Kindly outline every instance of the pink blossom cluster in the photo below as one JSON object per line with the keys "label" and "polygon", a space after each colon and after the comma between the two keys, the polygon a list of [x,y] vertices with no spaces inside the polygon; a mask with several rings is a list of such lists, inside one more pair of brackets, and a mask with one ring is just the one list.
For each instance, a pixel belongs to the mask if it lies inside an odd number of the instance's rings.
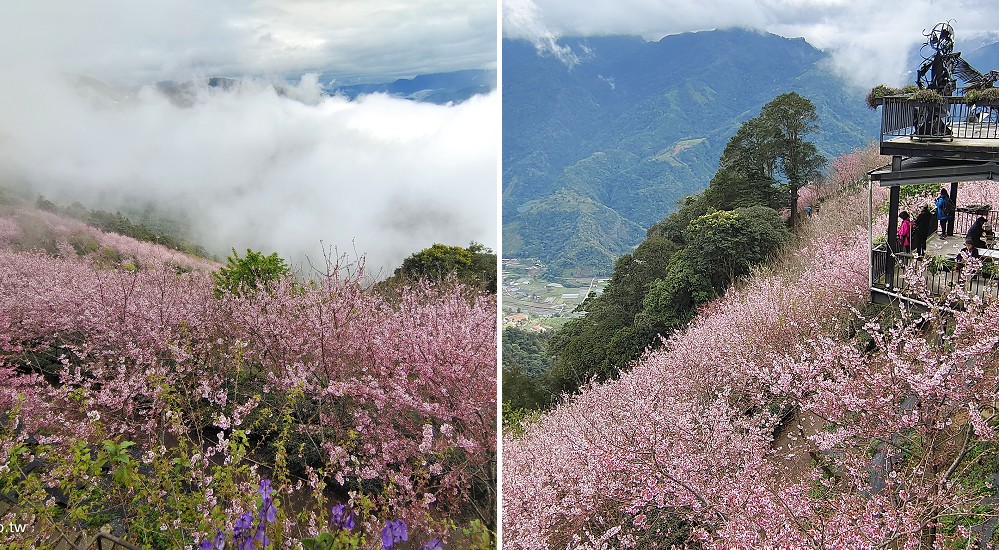
{"label": "pink blossom cluster", "polygon": [[[716,548],[914,548],[963,542],[968,530],[945,531],[944,517],[975,514],[984,488],[963,486],[966,451],[978,443],[996,443],[997,344],[997,302],[987,303],[958,291],[944,303],[965,303],[960,311],[935,310],[920,319],[903,310],[901,321],[884,327],[865,320],[857,311],[868,298],[867,226],[835,222],[828,225],[838,231],[824,233],[716,301],[706,304],[687,329],[674,335],[613,382],[589,385],[529,426],[523,435],[506,434],[503,440],[503,535],[505,549],[643,547],[664,542],[663,532],[681,537],[670,544]],[[838,202],[856,203],[868,190],[855,188],[829,197],[830,213],[841,212]]]}
{"label": "pink blossom cluster", "polygon": [[218,269],[219,265],[215,262],[201,258],[194,257],[158,244],[142,241],[129,237],[99,230],[81,221],[61,216],[47,211],[30,209],[18,209],[6,215],[0,215],[0,245],[13,245],[18,237],[33,234],[47,240],[54,240],[61,251],[67,254],[76,254],[72,244],[94,247],[93,251],[83,250],[84,255],[98,256],[112,252],[118,256],[118,263],[129,262],[135,264],[168,264],[177,268],[188,270],[194,269],[209,270]]}
{"label": "pink blossom cluster", "polygon": [[[291,492],[294,486],[321,493],[324,484],[361,494],[366,481],[377,480],[379,491],[366,495],[381,509],[420,523],[431,513],[447,516],[469,501],[473,485],[492,474],[495,451],[496,299],[455,284],[418,284],[389,293],[364,287],[362,273],[349,274],[333,265],[328,274],[308,283],[289,277],[253,295],[216,297],[210,273],[199,269],[178,275],[172,253],[113,235],[94,233],[107,246],[130,250],[143,261],[134,269],[108,267],[94,258],[0,249],[0,371],[6,382],[0,389],[0,408],[16,412],[16,428],[0,437],[4,449],[44,433],[47,444],[59,446],[81,438],[93,446],[108,438],[137,441],[138,454],[150,463],[181,438],[199,443],[190,463],[193,483],[211,487],[211,467],[237,460],[232,447],[235,430],[261,430],[260,418],[276,418],[263,407],[294,403],[292,433],[315,443],[317,458],[308,466],[311,482],[277,486],[278,492]],[[235,503],[225,513],[234,518],[242,511]],[[54,466],[48,482],[58,484],[58,468]],[[244,479],[248,494],[260,480]],[[324,471],[323,483],[314,473]],[[205,507],[207,522],[212,504]]]}
{"label": "pink blossom cluster", "polygon": [[870,171],[888,164],[892,158],[879,154],[879,144],[874,142],[862,149],[856,149],[850,153],[841,155],[831,161],[830,167],[823,181],[823,185],[835,190],[847,188],[856,185],[867,183],[866,174]]}
{"label": "pink blossom cluster", "polygon": [[618,381],[588,388],[544,417],[522,437],[505,437],[503,444],[504,541],[511,549],[577,545],[596,533],[596,517],[607,506],[624,508],[638,517],[651,506],[711,514],[728,499],[735,505],[746,501],[769,468],[766,462],[774,418],[744,417],[745,411],[767,406],[771,382],[760,372],[770,367],[774,359],[801,339],[829,326],[866,292],[865,259],[867,242],[855,239],[849,246],[833,241],[805,247],[798,253],[812,259],[804,272],[758,277],[739,290],[705,306],[688,329],[669,338],[663,349],[648,355]]}
{"label": "pink blossom cluster", "polygon": [[16,220],[10,217],[0,217],[0,243],[10,242],[16,236],[20,235],[21,231],[20,227]]}
{"label": "pink blossom cluster", "polygon": [[[854,188],[867,183],[866,174],[870,171],[886,165],[890,162],[890,157],[884,156],[879,153],[877,142],[862,149],[858,149],[833,159],[825,176],[817,181],[810,181],[799,190],[797,204],[799,210],[804,211],[810,205],[816,206],[819,202],[825,201],[829,195],[841,193],[846,189]],[[784,213],[787,217],[787,208]]]}

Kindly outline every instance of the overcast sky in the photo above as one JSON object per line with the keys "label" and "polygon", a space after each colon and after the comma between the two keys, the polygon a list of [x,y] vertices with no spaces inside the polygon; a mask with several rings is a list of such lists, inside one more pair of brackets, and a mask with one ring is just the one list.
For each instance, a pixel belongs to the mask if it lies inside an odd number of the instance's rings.
{"label": "overcast sky", "polygon": [[[367,96],[354,101],[323,96],[319,87],[332,77],[340,83],[389,80],[421,74],[496,67],[497,5],[494,0],[339,0],[326,2],[303,0],[218,1],[186,0],[5,1],[0,9],[0,142],[0,180],[32,185],[58,203],[80,198],[94,208],[149,202],[189,210],[204,243],[217,252],[250,247],[298,259],[319,256],[320,242],[344,252],[363,254],[371,270],[389,273],[408,255],[437,242],[465,246],[474,240],[496,249],[496,184],[500,105],[497,91],[456,105],[433,105],[382,96]],[[226,75],[245,81],[236,91],[196,88],[184,106],[149,88],[125,98],[123,88],[165,80],[185,81]],[[283,79],[295,82],[288,95],[277,94],[272,84]],[[79,82],[79,76],[91,77],[116,89]]]}
{"label": "overcast sky", "polygon": [[185,80],[202,76],[297,75],[307,72],[332,72],[342,81],[392,79],[430,73],[496,67],[496,0],[86,0],[35,0],[23,2],[3,2],[0,12],[0,63],[6,67],[26,63],[86,74],[113,85],[131,85],[166,80]]}
{"label": "overcast sky", "polygon": [[977,40],[990,35],[995,42],[998,30],[998,4],[996,0],[897,0],[875,1],[841,0],[674,0],[603,0],[587,3],[584,10],[575,0],[503,0],[503,32],[507,37],[531,39],[538,46],[558,55],[572,55],[554,42],[557,37],[617,34],[639,35],[649,40],[657,40],[668,34],[737,26],[757,29],[788,37],[803,37],[815,47],[831,52],[839,70],[852,76],[859,85],[870,89],[876,83],[902,84],[908,77],[909,52],[924,41],[922,31],[942,21],[952,20],[959,44],[965,39]]}

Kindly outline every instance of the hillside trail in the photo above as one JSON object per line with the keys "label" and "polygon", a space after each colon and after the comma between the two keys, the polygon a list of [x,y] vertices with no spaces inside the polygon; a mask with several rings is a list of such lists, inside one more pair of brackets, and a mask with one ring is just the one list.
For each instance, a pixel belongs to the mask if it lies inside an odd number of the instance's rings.
{"label": "hillside trail", "polygon": [[800,410],[796,410],[789,421],[778,431],[772,444],[775,454],[772,460],[785,471],[788,480],[803,480],[812,470],[816,464],[814,457],[819,452],[818,447],[809,437],[818,433],[823,429],[826,422],[809,413],[804,413]]}

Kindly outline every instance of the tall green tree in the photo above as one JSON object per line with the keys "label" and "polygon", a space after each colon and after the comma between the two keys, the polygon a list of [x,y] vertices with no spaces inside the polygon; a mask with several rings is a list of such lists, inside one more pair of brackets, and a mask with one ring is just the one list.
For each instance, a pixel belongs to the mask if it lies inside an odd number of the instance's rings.
{"label": "tall green tree", "polygon": [[816,123],[818,119],[814,105],[808,100],[792,91],[778,96],[762,108],[760,117],[774,132],[774,145],[778,168],[787,180],[790,192],[790,223],[794,228],[797,215],[798,191],[812,178],[819,177],[820,169],[828,162],[819,152],[814,143],[805,140],[805,135],[814,132],[818,127]]}
{"label": "tall green tree", "polygon": [[758,117],[746,121],[730,139],[720,159],[720,172],[742,175],[746,179],[752,181],[774,181],[778,164],[777,160],[778,134],[775,127],[769,120],[762,117]]}

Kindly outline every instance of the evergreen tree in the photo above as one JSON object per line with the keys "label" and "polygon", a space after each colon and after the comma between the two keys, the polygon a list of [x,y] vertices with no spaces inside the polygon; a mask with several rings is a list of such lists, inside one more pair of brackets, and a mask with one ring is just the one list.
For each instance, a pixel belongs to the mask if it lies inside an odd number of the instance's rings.
{"label": "evergreen tree", "polygon": [[818,151],[814,143],[804,140],[804,135],[816,131],[818,118],[813,103],[794,92],[790,92],[777,97],[762,108],[761,117],[773,131],[775,157],[779,169],[786,179],[790,190],[790,223],[794,228],[797,214],[798,191],[812,178],[816,178],[827,161]]}

